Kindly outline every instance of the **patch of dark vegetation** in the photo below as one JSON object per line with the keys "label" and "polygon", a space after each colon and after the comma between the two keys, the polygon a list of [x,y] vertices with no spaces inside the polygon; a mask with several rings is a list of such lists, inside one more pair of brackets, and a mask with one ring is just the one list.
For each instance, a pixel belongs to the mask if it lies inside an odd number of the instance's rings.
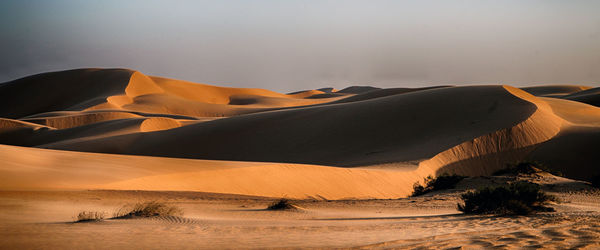
{"label": "patch of dark vegetation", "polygon": [[287,199],[284,198],[274,202],[267,207],[267,210],[285,210],[296,209],[296,206],[291,203],[288,199]]}
{"label": "patch of dark vegetation", "polygon": [[553,170],[549,168],[543,164],[539,162],[533,161],[525,161],[514,164],[510,164],[505,168],[497,171],[491,174],[495,176],[506,175],[528,175],[540,173],[545,172],[552,174],[556,176],[564,176],[560,171]]}
{"label": "patch of dark vegetation", "polygon": [[595,176],[591,178],[590,182],[593,187],[600,188],[600,173],[599,175],[595,175]]}
{"label": "patch of dark vegetation", "polygon": [[533,183],[521,181],[509,184],[508,186],[488,187],[473,191],[469,191],[461,195],[464,204],[458,204],[458,210],[468,214],[486,214],[509,215],[526,215],[538,212],[553,212],[554,208],[546,206],[550,201],[557,201],[556,197],[544,193],[539,185]]}
{"label": "patch of dark vegetation", "polygon": [[172,216],[183,216],[183,211],[179,208],[175,206],[167,205],[166,203],[154,201],[150,201],[148,202],[144,202],[138,203],[132,206],[124,206],[115,214],[114,218],[124,218],[147,217]]}
{"label": "patch of dark vegetation", "polygon": [[75,223],[76,222],[89,222],[100,221],[104,219],[105,215],[103,212],[89,211],[82,211],[77,215]]}
{"label": "patch of dark vegetation", "polygon": [[434,179],[431,175],[424,179],[424,186],[417,182],[413,185],[413,192],[411,196],[414,197],[418,196],[434,191],[449,189],[455,188],[457,183],[467,177],[465,176],[455,175],[451,175],[443,174]]}

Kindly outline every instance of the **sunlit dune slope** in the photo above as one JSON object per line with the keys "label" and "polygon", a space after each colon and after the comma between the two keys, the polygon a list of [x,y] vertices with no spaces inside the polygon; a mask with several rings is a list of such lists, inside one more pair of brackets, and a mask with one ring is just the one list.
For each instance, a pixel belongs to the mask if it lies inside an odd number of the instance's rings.
{"label": "sunlit dune slope", "polygon": [[413,183],[417,178],[414,174],[395,171],[360,169],[348,169],[323,166],[271,163],[198,160],[137,156],[100,154],[50,150],[0,145],[0,158],[3,162],[0,166],[0,190],[72,190],[95,189],[150,190],[167,190],[194,191],[294,198],[339,199],[356,198],[384,198],[403,197],[411,193],[412,186],[405,183]]}

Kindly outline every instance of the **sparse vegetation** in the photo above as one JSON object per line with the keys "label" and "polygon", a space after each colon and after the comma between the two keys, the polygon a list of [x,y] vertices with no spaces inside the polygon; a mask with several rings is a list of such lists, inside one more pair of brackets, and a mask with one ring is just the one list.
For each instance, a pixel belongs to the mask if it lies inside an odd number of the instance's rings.
{"label": "sparse vegetation", "polygon": [[441,175],[436,178],[429,176],[424,179],[424,186],[417,182],[413,185],[413,190],[412,197],[419,196],[433,191],[449,189],[455,188],[457,183],[463,179],[467,177],[463,176],[455,175]]}
{"label": "sparse vegetation", "polygon": [[517,175],[522,174],[527,175],[534,174],[538,173],[542,171],[552,174],[556,176],[562,176],[562,173],[560,171],[556,171],[551,169],[539,162],[533,161],[525,161],[514,164],[510,164],[505,168],[497,171],[492,174],[496,176],[501,175]]}
{"label": "sparse vegetation", "polygon": [[76,222],[85,222],[100,221],[104,219],[105,215],[103,212],[87,211],[82,211],[77,215]]}
{"label": "sparse vegetation", "polygon": [[133,207],[125,206],[116,213],[114,218],[121,218],[144,217],[169,216],[180,216],[184,214],[181,209],[177,207],[165,204],[164,202],[150,201],[148,202],[143,202],[135,204]]}
{"label": "sparse vegetation", "polygon": [[458,204],[458,210],[468,214],[474,214],[525,215],[541,211],[554,211],[554,209],[546,206],[549,201],[557,201],[555,197],[547,194],[542,191],[539,185],[527,182],[517,182],[507,185],[509,186],[488,187],[474,191],[467,192],[461,195],[464,204]]}
{"label": "sparse vegetation", "polygon": [[287,199],[284,198],[274,202],[267,207],[267,210],[282,210],[295,209],[296,207]]}

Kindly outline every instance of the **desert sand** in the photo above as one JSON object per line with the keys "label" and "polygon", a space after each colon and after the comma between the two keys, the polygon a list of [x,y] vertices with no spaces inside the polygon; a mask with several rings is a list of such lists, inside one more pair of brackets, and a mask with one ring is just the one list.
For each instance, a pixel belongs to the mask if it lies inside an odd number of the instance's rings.
{"label": "desert sand", "polygon": [[[598,192],[585,183],[600,174],[600,125],[599,90],[593,86],[553,85],[519,88],[507,85],[445,86],[382,89],[368,86],[353,86],[340,90],[325,88],[284,94],[261,89],[223,87],[147,75],[129,69],[77,69],[35,75],[0,84],[0,232],[0,248],[195,248],[334,247],[395,248],[508,247],[598,247],[600,209]],[[548,167],[548,171],[562,173],[563,177],[547,177],[544,186],[565,201],[555,205],[557,213],[523,217],[466,216],[456,210],[459,195],[481,176],[489,176],[508,165],[522,161],[536,161]],[[71,223],[78,211],[95,210],[110,213],[129,202],[159,200],[180,206],[186,214],[182,217]],[[422,182],[424,177],[454,174],[469,176],[462,188],[418,198],[409,198],[415,182]],[[302,208],[297,211],[265,211],[266,205],[281,196],[295,201]]]}

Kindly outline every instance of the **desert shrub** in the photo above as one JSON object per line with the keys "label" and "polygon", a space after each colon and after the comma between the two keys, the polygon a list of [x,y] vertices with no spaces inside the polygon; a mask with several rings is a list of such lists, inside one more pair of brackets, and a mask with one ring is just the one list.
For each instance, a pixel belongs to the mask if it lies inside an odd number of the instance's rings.
{"label": "desert shrub", "polygon": [[417,182],[413,184],[413,194],[412,192],[411,197],[414,197],[422,195],[430,191],[426,189],[426,187],[422,185],[418,182]]}
{"label": "desert shrub", "polygon": [[115,215],[115,218],[145,217],[166,216],[180,216],[184,214],[181,209],[177,207],[165,204],[164,202],[150,201],[148,202],[143,202],[135,204],[133,207],[125,206],[118,211]]}
{"label": "desert shrub", "polygon": [[267,207],[267,210],[280,210],[295,209],[296,207],[287,199],[284,198],[274,202]]}
{"label": "desert shrub", "polygon": [[84,222],[99,221],[104,219],[105,214],[102,212],[86,211],[82,211],[77,215],[76,222]]}
{"label": "desert shrub", "polygon": [[425,194],[434,191],[455,188],[457,183],[463,179],[467,177],[463,176],[455,175],[449,175],[443,174],[434,179],[431,175],[424,179],[425,187],[418,182],[413,185],[413,192],[411,196],[413,197]]}
{"label": "desert shrub", "polygon": [[562,173],[559,171],[553,170],[549,168],[543,164],[539,162],[533,161],[525,161],[514,164],[510,164],[505,168],[497,171],[492,174],[496,176],[499,175],[515,175],[524,174],[526,175],[538,173],[542,171],[550,173],[556,176],[562,176]]}
{"label": "desert shrub", "polygon": [[502,215],[506,214],[525,215],[540,211],[554,211],[553,208],[544,206],[550,201],[555,201],[556,197],[545,194],[537,184],[526,182],[517,182],[506,186],[488,187],[474,191],[467,192],[461,195],[464,204],[458,204],[458,210],[468,214],[498,214]]}

